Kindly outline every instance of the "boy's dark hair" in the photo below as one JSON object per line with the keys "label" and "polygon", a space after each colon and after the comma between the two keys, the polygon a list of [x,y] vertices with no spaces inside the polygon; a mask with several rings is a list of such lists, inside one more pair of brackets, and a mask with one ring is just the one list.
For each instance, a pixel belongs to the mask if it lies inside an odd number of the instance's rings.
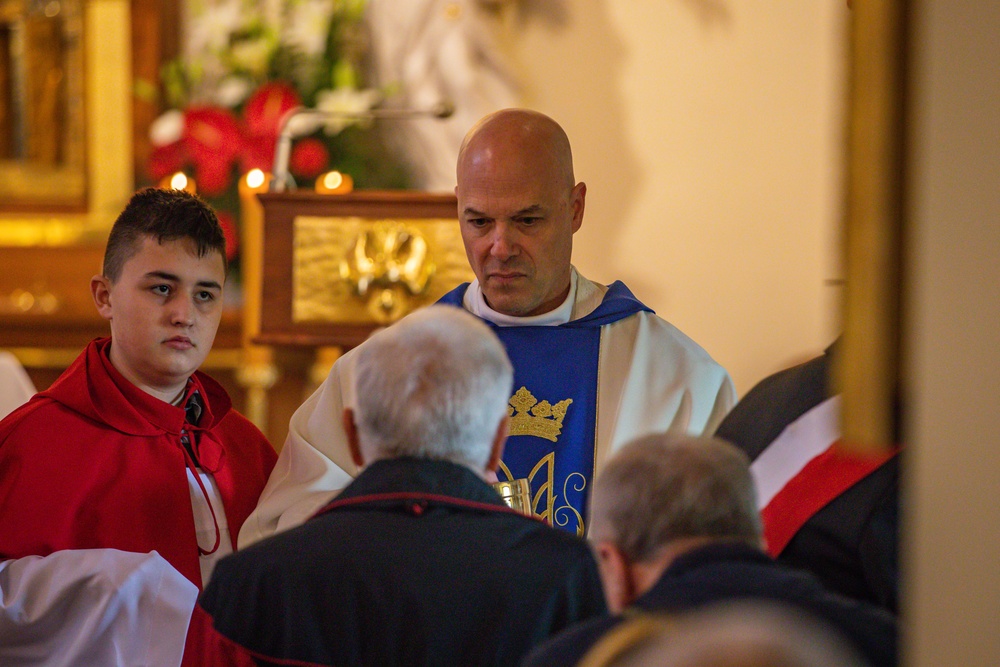
{"label": "boy's dark hair", "polygon": [[216,214],[210,206],[198,197],[180,190],[153,188],[146,188],[135,193],[112,227],[108,240],[103,263],[103,275],[114,283],[119,278],[125,263],[138,251],[144,237],[154,237],[159,243],[187,238],[196,244],[198,257],[202,257],[211,252],[218,252],[223,259],[224,271],[227,270],[224,235]]}

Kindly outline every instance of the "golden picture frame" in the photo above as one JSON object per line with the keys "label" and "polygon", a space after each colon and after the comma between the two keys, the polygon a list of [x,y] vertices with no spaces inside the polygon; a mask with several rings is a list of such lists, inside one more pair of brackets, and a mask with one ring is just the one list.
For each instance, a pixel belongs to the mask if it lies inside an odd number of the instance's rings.
{"label": "golden picture frame", "polygon": [[[78,17],[67,11],[79,25],[72,29],[73,40],[80,48],[78,69],[68,65],[63,76],[83,78],[66,86],[81,93],[73,102],[79,112],[79,120],[74,122],[69,145],[57,149],[83,165],[75,171],[72,164],[48,168],[15,160],[0,160],[0,237],[0,246],[60,246],[103,241],[115,217],[134,190],[132,131],[132,86],[129,68],[121,66],[131,60],[131,25],[130,4],[125,0],[79,0],[64,6],[80,8]],[[11,18],[23,3],[6,0],[1,5]]]}

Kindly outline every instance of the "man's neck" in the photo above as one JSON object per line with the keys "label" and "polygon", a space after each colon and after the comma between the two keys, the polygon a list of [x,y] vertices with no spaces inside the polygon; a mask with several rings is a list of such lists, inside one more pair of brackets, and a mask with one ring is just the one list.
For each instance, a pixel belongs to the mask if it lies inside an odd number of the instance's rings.
{"label": "man's neck", "polygon": [[133,382],[138,388],[144,392],[171,405],[182,407],[187,388],[187,381],[179,387],[172,386],[163,388],[150,386],[139,383]]}
{"label": "man's neck", "polygon": [[636,597],[640,597],[652,588],[659,580],[665,571],[681,556],[718,540],[711,537],[690,537],[674,540],[665,545],[652,557],[643,561],[637,561],[630,564],[629,568]]}
{"label": "man's neck", "polygon": [[188,385],[191,381],[189,379],[177,394],[176,394],[174,398],[168,401],[171,405],[176,406],[183,407],[185,403],[185,398],[188,392]]}
{"label": "man's neck", "polygon": [[144,382],[142,378],[133,373],[123,364],[116,361],[113,344],[108,357],[113,366],[123,378],[143,392],[172,405],[177,405],[177,401],[183,400],[189,378],[185,378],[179,382],[168,385],[154,385]]}

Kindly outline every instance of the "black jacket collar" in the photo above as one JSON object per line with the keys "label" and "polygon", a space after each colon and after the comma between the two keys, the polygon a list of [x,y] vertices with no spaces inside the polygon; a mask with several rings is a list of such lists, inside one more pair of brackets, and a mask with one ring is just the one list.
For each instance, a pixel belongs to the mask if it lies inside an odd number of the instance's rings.
{"label": "black jacket collar", "polygon": [[762,551],[738,540],[719,540],[691,550],[676,557],[664,572],[663,577],[674,577],[683,575],[690,571],[707,565],[711,565],[722,562],[726,563],[739,561],[763,564],[773,563],[772,559]]}
{"label": "black jacket collar", "polygon": [[360,505],[378,507],[385,506],[408,505],[418,501],[425,507],[429,504],[446,504],[473,507],[480,505],[487,509],[509,510],[495,490],[467,467],[452,462],[408,457],[377,460],[365,468],[320,514],[342,507]]}

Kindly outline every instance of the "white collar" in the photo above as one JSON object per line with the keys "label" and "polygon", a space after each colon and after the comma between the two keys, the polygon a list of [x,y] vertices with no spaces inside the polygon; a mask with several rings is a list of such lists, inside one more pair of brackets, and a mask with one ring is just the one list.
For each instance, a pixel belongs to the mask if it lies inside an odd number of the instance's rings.
{"label": "white collar", "polygon": [[563,303],[551,311],[539,315],[524,317],[519,317],[499,313],[488,306],[483,295],[478,279],[474,280],[470,285],[463,298],[463,305],[466,310],[479,317],[499,326],[556,326],[569,322],[572,317],[577,292],[578,276],[576,269],[571,266],[571,276],[569,293]]}

